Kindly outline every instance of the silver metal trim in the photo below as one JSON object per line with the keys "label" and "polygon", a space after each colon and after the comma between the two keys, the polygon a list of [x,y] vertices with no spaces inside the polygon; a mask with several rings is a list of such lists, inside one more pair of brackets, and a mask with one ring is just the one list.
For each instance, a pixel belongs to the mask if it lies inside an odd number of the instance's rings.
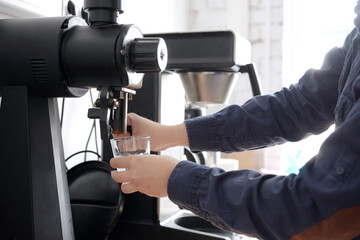
{"label": "silver metal trim", "polygon": [[70,199],[68,187],[65,164],[63,147],[61,133],[60,128],[60,124],[58,107],[57,98],[48,98],[49,111],[51,128],[51,134],[53,145],[54,162],[57,188],[58,192],[61,223],[62,232],[64,240],[75,240],[74,234],[72,217],[71,210]]}

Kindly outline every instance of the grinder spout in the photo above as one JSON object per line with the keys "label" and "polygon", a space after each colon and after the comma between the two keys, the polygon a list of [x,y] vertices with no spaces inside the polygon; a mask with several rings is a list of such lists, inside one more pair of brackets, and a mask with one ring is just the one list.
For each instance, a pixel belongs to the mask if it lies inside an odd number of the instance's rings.
{"label": "grinder spout", "polygon": [[112,133],[118,134],[122,134],[127,132],[127,121],[128,105],[128,101],[133,99],[132,98],[135,93],[136,92],[128,89],[122,91],[121,90],[119,95],[120,95],[118,99],[119,104],[118,107],[112,110],[110,118],[110,125],[112,129]]}
{"label": "grinder spout", "polygon": [[100,96],[94,104],[94,108],[90,108],[88,112],[88,117],[91,119],[100,119],[100,126],[101,136],[102,140],[108,140],[112,133],[121,134],[126,133],[127,129],[127,122],[128,102],[136,93],[135,91],[130,89],[124,88],[117,88],[103,87],[100,92]]}

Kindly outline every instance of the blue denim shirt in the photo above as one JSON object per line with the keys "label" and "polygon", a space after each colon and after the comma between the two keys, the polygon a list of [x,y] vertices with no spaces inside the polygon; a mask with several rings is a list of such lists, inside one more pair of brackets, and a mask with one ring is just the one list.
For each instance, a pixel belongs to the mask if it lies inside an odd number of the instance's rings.
{"label": "blue denim shirt", "polygon": [[[335,122],[336,129],[322,145],[319,153],[302,168],[299,173],[286,176],[264,175],[252,170],[244,170],[225,172],[218,168],[210,168],[182,160],[172,172],[168,184],[168,193],[171,200],[181,207],[189,210],[224,229],[264,239],[352,239],[360,234],[360,100],[360,37],[359,32],[360,16],[353,21],[357,27],[348,36],[342,48],[334,48],[328,52],[320,70],[311,69],[307,71],[297,84],[270,95],[257,96],[241,106],[230,106],[214,115],[192,119],[186,122],[191,150],[205,150],[229,152],[261,148],[289,141],[297,141],[311,134],[321,133]],[[360,7],[359,2],[354,12],[359,13]]]}

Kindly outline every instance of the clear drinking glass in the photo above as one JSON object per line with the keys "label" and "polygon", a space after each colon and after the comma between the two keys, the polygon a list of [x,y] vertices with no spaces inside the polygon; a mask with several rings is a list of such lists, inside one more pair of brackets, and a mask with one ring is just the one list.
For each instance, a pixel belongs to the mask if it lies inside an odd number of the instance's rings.
{"label": "clear drinking glass", "polygon": [[[113,155],[115,157],[119,157],[133,155],[139,155],[150,154],[150,138],[149,136],[145,137],[137,137],[132,136],[128,137],[123,137],[115,139],[111,139],[110,141],[112,149]],[[119,168],[116,170],[120,171],[124,171],[127,169]]]}

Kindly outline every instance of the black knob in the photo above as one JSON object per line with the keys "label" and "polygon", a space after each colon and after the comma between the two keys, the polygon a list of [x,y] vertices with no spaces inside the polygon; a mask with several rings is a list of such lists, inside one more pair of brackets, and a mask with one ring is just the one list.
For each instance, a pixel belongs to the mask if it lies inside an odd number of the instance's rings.
{"label": "black knob", "polygon": [[163,71],[166,67],[168,58],[167,49],[165,42],[162,38],[135,38],[131,44],[130,51],[130,70],[138,73],[155,72],[159,72]]}

